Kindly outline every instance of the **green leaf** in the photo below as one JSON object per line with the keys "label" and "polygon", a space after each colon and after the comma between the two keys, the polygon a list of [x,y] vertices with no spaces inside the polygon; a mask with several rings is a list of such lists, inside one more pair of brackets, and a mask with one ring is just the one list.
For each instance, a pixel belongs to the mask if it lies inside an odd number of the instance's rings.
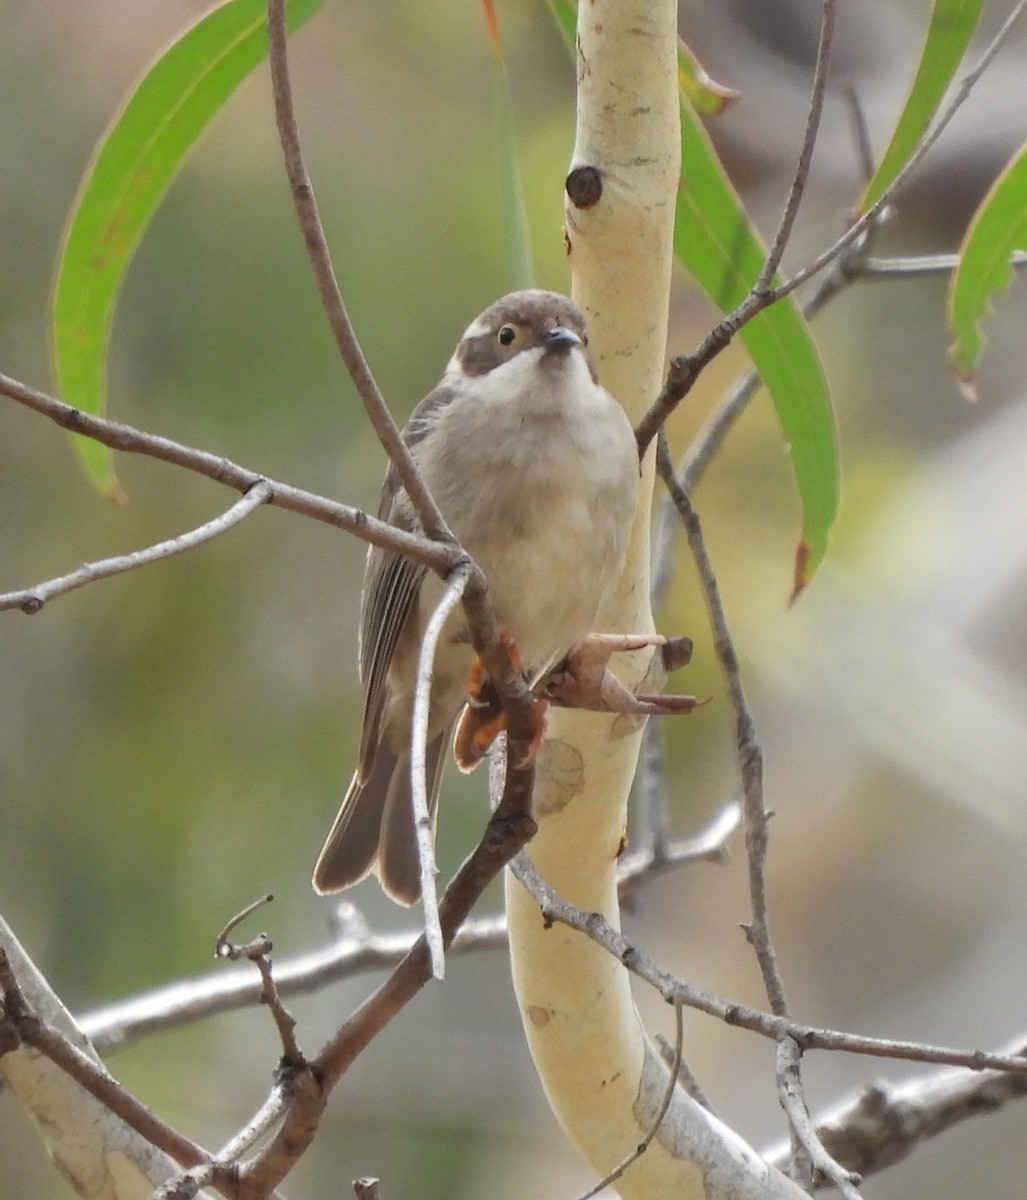
{"label": "green leaf", "polygon": [[499,160],[504,220],[514,288],[532,288],[535,284],[535,274],[526,204],[518,159],[516,131],[508,75],[493,0],[482,0],[483,13],[493,57],[495,103]]}
{"label": "green leaf", "polygon": [[718,115],[739,97],[740,93],[735,89],[719,84],[708,75],[691,50],[683,41],[679,41],[678,68],[679,88],[696,111],[705,115]]}
{"label": "green leaf", "polygon": [[910,91],[887,148],[860,202],[861,213],[877,200],[898,174],[928,127],[961,62],[979,21],[985,0],[935,0],[920,61]]}
{"label": "green leaf", "polygon": [[[808,327],[792,296],[786,296],[741,328],[740,336],[771,397],[789,448],[804,517],[795,557],[793,599],[802,591],[823,559],[839,503],[837,442],[826,379]],[[681,106],[683,176],[677,197],[674,253],[724,314],[729,312],[746,298],[765,261],[765,251],[727,177],[706,133],[683,89]],[[576,44],[575,6],[572,0],[550,0],[550,7],[571,50]]]}
{"label": "green leaf", "polygon": [[[127,266],[155,210],[193,144],[239,84],[267,55],[265,0],[229,0],[199,20],[162,54],[135,87],[99,144],[84,177],[66,227],[52,295],[52,352],[58,394],[69,404],[94,414],[105,408],[107,354],[113,310]],[[91,480],[108,495],[118,494],[109,451],[87,438],[74,438]],[[288,0],[289,27],[293,29],[312,15],[324,0]]]}
{"label": "green leaf", "polygon": [[951,278],[948,301],[948,324],[957,338],[948,352],[965,395],[974,400],[974,373],[985,341],[980,326],[990,307],[992,297],[1008,287],[1012,273],[1011,258],[1015,250],[1027,250],[1027,147],[1025,143],[995,181],[974,215],[961,246],[959,266]]}
{"label": "green leaf", "polygon": [[[739,334],[770,395],[787,441],[803,511],[802,530],[796,553],[793,600],[806,585],[824,557],[839,501],[837,445],[829,395],[821,363],[805,320],[791,296],[786,296],[743,326]],[[675,233],[675,253],[723,313],[728,313],[746,298],[762,267],[766,253],[723,169],[701,123],[687,102],[682,104],[682,149],[683,177],[678,196]]]}

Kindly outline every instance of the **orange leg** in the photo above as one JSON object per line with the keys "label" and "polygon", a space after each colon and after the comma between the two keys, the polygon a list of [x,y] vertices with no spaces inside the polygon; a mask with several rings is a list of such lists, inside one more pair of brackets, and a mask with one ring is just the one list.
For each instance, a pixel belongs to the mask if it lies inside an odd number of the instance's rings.
{"label": "orange leg", "polygon": [[[465,685],[468,701],[463,710],[454,735],[454,758],[463,772],[471,772],[485,757],[496,739],[506,729],[507,719],[495,690],[485,672],[480,660],[476,657],[468,674]],[[545,727],[545,713],[548,708],[548,700],[537,700],[535,704],[536,726],[527,755],[527,762],[532,760],[540,747]],[[520,653],[512,637],[504,630],[500,630],[501,643],[515,669],[520,670],[522,666]]]}

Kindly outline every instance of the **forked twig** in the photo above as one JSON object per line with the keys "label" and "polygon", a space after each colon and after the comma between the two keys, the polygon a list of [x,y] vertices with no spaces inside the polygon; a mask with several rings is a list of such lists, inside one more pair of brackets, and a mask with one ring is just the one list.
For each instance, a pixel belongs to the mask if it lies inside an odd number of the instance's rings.
{"label": "forked twig", "polygon": [[674,358],[671,362],[664,388],[635,428],[640,455],[644,453],[666,420],[692,388],[701,373],[732,341],[739,330],[760,312],[790,293],[842,256],[866,235],[936,142],[1007,39],[1027,6],[1027,0],[1018,1],[977,63],[963,78],[949,102],[923,136],[891,183],[845,232],[808,264],[780,284],[759,290],[754,286],[747,296],[711,330],[691,354]]}
{"label": "forked twig", "polygon": [[49,419],[63,429],[86,436],[117,451],[153,458],[186,469],[244,494],[261,483],[269,489],[267,503],[348,531],[366,542],[404,556],[444,576],[465,557],[457,546],[433,541],[419,534],[406,532],[353,507],[279,481],[242,466],[226,458],[77,409],[48,394],[0,373],[0,393]]}
{"label": "forked twig", "polygon": [[800,1070],[801,1051],[793,1038],[786,1036],[778,1039],[776,1059],[776,1072],[780,1102],[787,1116],[794,1139],[800,1143],[808,1159],[810,1170],[808,1178],[802,1181],[807,1186],[811,1183],[817,1171],[832,1183],[846,1200],[862,1200],[857,1189],[861,1177],[838,1164],[825,1147],[811,1122],[805,1099]]}
{"label": "forked twig", "polygon": [[734,1002],[678,978],[636,947],[599,912],[586,912],[566,902],[545,882],[526,854],[519,854],[510,867],[538,904],[545,922],[559,922],[586,935],[622,963],[632,973],[655,988],[668,1003],[680,1000],[683,1004],[714,1017],[731,1026],[744,1028],[776,1041],[783,1036],[791,1036],[803,1051],[815,1049],[851,1053],[872,1057],[965,1067],[975,1071],[993,1070],[1013,1073],[1027,1079],[1027,1055],[955,1048],[903,1040],[879,1038],[856,1033],[813,1026]]}

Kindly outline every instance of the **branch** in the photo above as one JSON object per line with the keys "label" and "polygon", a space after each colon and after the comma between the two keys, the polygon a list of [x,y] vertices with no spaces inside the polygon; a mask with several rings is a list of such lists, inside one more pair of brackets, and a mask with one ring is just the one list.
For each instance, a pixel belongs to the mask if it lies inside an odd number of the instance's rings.
{"label": "branch", "polygon": [[765,865],[767,851],[769,815],[764,805],[762,775],[762,753],[753,716],[748,706],[741,680],[737,657],[727,624],[717,582],[706,550],[698,517],[687,495],[677,482],[665,435],[661,431],[657,451],[657,469],[664,481],[682,519],[697,567],[713,633],[715,652],[724,673],[735,719],[736,745],[742,782],[749,874],[749,884],[753,921],[744,931],[755,951],[772,1011],[778,1016],[787,1016],[788,1007],[770,933],[766,894]]}
{"label": "branch", "polygon": [[16,979],[6,950],[0,948],[0,992],[3,998],[4,1022],[17,1036],[19,1042],[41,1053],[112,1113],[151,1144],[185,1167],[197,1166],[210,1161],[207,1152],[156,1116],[82,1050],[55,1031],[37,1015],[26,999]]}
{"label": "branch", "polygon": [[586,935],[639,978],[653,986],[668,1004],[678,1002],[717,1018],[731,1026],[744,1028],[775,1041],[784,1036],[792,1037],[803,1051],[815,1049],[845,1052],[868,1056],[965,1067],[975,1071],[995,1070],[1014,1073],[1027,1079],[1027,1055],[1000,1053],[937,1046],[924,1043],[887,1039],[813,1026],[734,1002],[679,979],[639,949],[598,912],[587,912],[562,900],[540,875],[526,855],[519,855],[510,868],[538,905],[547,928],[557,921]]}
{"label": "branch", "polygon": [[757,283],[741,303],[718,323],[691,354],[672,359],[663,389],[635,428],[640,454],[645,452],[657,432],[691,389],[701,373],[717,355],[729,345],[738,331],[764,309],[790,293],[840,258],[873,227],[943,132],[1009,36],[1027,5],[1027,0],[1019,0],[973,69],[965,75],[951,100],[924,135],[890,185],[841,236],[805,267],[777,286],[760,288]]}
{"label": "branch", "polygon": [[76,409],[51,396],[0,373],[0,393],[48,418],[65,430],[83,435],[121,452],[143,455],[189,470],[245,494],[258,483],[264,483],[269,490],[267,503],[345,530],[376,546],[405,556],[445,577],[465,557],[457,546],[432,541],[425,537],[400,530],[357,509],[275,480],[237,464],[228,459]]}
{"label": "branch", "polygon": [[808,180],[810,167],[822,117],[835,23],[835,0],[823,0],[821,25],[807,120],[797,162],[789,192],[777,231],[752,291],[758,295],[768,288],[777,271],[788,243]]}
{"label": "branch", "polygon": [[0,611],[17,608],[30,615],[39,612],[47,601],[95,581],[113,576],[186,551],[220,535],[238,524],[260,506],[268,502],[272,493],[266,480],[258,479],[241,498],[220,516],[188,532],[138,551],[82,565],[68,574],[22,590],[0,595]]}
{"label": "branch", "polygon": [[322,304],[341,356],[377,435],[396,470],[429,539],[453,542],[453,537],[425,484],[377,385],[352,326],[335,274],[310,179],[304,162],[294,110],[288,64],[285,0],[268,0],[269,58],[276,118],[287,175],[298,220]]}
{"label": "branch", "polygon": [[[1014,1100],[1027,1096],[1027,1074],[945,1069],[895,1085],[884,1081],[862,1088],[857,1094],[836,1104],[816,1122],[816,1135],[836,1162],[864,1177],[879,1172],[908,1157],[919,1146],[969,1118],[993,1112]],[[767,1151],[768,1160],[779,1164],[788,1152],[785,1146]],[[1027,1043],[1022,1038],[1008,1048],[1007,1054],[1027,1054]],[[827,1186],[828,1180],[816,1174],[814,1186]]]}
{"label": "branch", "polygon": [[776,1070],[780,1102],[787,1116],[793,1137],[791,1160],[795,1161],[794,1144],[796,1140],[800,1143],[808,1160],[810,1182],[817,1172],[836,1187],[845,1200],[861,1200],[857,1188],[861,1177],[844,1168],[831,1157],[814,1128],[808,1113],[800,1072],[801,1052],[795,1040],[786,1036],[778,1040]]}
{"label": "branch", "polygon": [[[151,1035],[260,1003],[260,985],[249,970],[216,971],[190,980],[173,983],[77,1017],[81,1030],[101,1052],[114,1052]],[[395,968],[410,952],[419,934],[410,930],[395,934],[371,934],[351,901],[338,903],[342,928],[334,945],[278,962],[274,972],[280,996],[305,995],[361,973]],[[738,825],[741,809],[732,803],[714,817],[710,824],[693,838],[672,842],[658,859],[643,853],[625,855],[618,864],[620,897],[632,896],[649,880],[669,870],[700,861],[723,862],[726,856],[726,841]],[[477,918],[465,923],[449,947],[449,953],[475,953],[504,948],[507,944],[506,919],[502,915]]]}

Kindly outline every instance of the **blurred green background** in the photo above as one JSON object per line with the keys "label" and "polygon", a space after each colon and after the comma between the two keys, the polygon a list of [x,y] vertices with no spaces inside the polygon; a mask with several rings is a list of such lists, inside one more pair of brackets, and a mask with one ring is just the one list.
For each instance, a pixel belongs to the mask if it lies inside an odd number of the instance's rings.
{"label": "blurred green background", "polygon": [[[954,1044],[991,1046],[1023,1030],[1027,731],[1027,411],[1022,386],[1023,288],[998,305],[975,408],[963,403],[945,368],[944,280],[865,284],[842,297],[818,324],[843,446],[843,512],[826,568],[794,609],[785,608],[799,513],[770,405],[758,397],[697,494],[763,736],[774,821],[770,887],[779,950],[795,1013],[815,1023]],[[327,942],[329,904],[310,893],[309,870],[352,767],[359,706],[354,653],[363,549],[324,526],[267,510],[198,552],[70,594],[35,616],[0,614],[0,908],[69,1006],[79,1012],[211,967],[211,941],[227,917],[266,890],[278,899],[258,920],[283,956]],[[383,463],[334,352],[309,276],[279,163],[266,71],[258,71],[216,122],[168,196],[131,269],[114,327],[111,414],[349,503],[374,507]],[[293,45],[298,111],[339,276],[369,359],[401,418],[434,382],[467,320],[509,286],[494,146],[489,53],[476,3],[329,3]],[[381,1175],[386,1198],[572,1196],[592,1179],[551,1118],[524,1048],[503,954],[452,959],[447,984],[429,988],[367,1051],[333,1100],[323,1135],[284,1190],[293,1197],[346,1193],[353,1176]],[[207,4],[182,0],[0,0],[0,370],[47,387],[47,292],[64,220],[95,141],[144,65]],[[116,508],[92,495],[60,430],[0,400],[0,591],[175,534],[216,514],[233,498],[212,484],[146,460],[117,460],[129,504]],[[762,228],[772,230],[801,132],[818,13],[800,0],[738,0],[715,7],[685,0],[681,27],[711,73],[743,94],[713,134]],[[862,178],[843,91],[856,86],[878,148],[909,78],[928,4],[895,1],[842,9],[834,90],[790,262],[798,267],[840,229]],[[268,1017],[246,1012],[150,1039],[111,1060],[118,1077],[191,1136],[212,1147],[236,1129],[265,1095],[277,1048]],[[1027,130],[1023,43],[1010,47],[896,210],[878,248],[903,253],[954,249],[972,208]],[[540,284],[565,290],[560,188],[573,139],[573,74],[541,0],[509,0],[499,6],[516,102]],[[759,1004],[758,974],[737,924],[747,915],[739,845],[730,865],[665,878],[645,891],[627,922],[631,934],[689,980]],[[674,832],[689,834],[735,794],[730,721],[691,569],[684,560],[660,626],[696,638],[696,663],[676,683],[715,702],[666,729]],[[865,1188],[866,1197],[1020,1197],[1027,1161],[1021,1109],[959,1128]],[[767,1044],[690,1015],[685,1055],[722,1116],[760,1147],[783,1134]],[[69,1197],[16,1103],[0,1094],[0,1200]],[[473,842],[485,809],[483,778],[447,781],[439,857],[452,870]],[[293,1003],[302,1046],[312,1050],[373,984],[365,976]],[[906,1078],[914,1069],[819,1054],[807,1066],[813,1104],[879,1076]],[[679,450],[745,363],[739,352],[719,359],[671,430]],[[671,349],[689,350],[713,314],[682,277],[675,295]],[[353,895],[377,929],[407,924],[370,883]],[[666,1007],[640,991],[645,1018],[667,1032]]]}

